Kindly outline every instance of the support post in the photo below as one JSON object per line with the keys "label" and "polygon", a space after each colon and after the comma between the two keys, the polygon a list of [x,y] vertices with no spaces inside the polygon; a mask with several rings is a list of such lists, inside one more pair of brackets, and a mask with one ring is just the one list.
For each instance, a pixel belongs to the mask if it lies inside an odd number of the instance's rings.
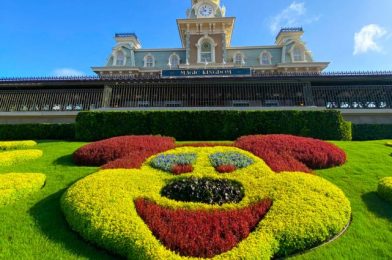
{"label": "support post", "polygon": [[315,106],[314,97],[313,98],[312,88],[310,83],[306,83],[303,88],[304,97],[305,105],[306,106]]}
{"label": "support post", "polygon": [[102,101],[102,107],[104,108],[108,108],[110,107],[110,103],[112,95],[112,87],[105,85],[104,87]]}

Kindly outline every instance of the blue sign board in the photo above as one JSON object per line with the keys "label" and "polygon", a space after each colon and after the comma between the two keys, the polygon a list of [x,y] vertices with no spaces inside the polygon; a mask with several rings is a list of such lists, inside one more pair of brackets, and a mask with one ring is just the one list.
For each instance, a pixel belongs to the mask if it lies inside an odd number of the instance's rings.
{"label": "blue sign board", "polygon": [[162,70],[162,78],[192,78],[213,77],[242,77],[251,76],[251,69],[249,68],[227,68],[217,69],[213,68],[215,69],[182,69],[166,70]]}

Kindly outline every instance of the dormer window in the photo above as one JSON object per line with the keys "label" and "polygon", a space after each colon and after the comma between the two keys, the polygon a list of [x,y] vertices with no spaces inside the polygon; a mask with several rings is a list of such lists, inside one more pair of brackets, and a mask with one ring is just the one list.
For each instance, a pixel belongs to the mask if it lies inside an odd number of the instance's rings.
{"label": "dormer window", "polygon": [[180,57],[175,53],[173,53],[169,58],[169,62],[168,64],[170,68],[178,68],[180,63]]}
{"label": "dormer window", "polygon": [[234,60],[234,64],[240,66],[244,64],[245,63],[244,61],[244,57],[241,53],[237,53],[237,55],[236,53],[233,59]]}
{"label": "dormer window", "polygon": [[305,60],[304,57],[304,53],[303,49],[297,46],[295,48],[294,46],[292,53],[293,61],[296,62],[301,62]]}
{"label": "dormer window", "polygon": [[144,67],[148,68],[152,68],[155,67],[155,58],[150,54],[144,57]]}
{"label": "dormer window", "polygon": [[263,65],[271,65],[272,63],[272,55],[267,51],[263,51],[260,55],[260,64]]}
{"label": "dormer window", "polygon": [[116,52],[116,56],[115,65],[118,66],[124,66],[125,64],[125,56],[123,52],[124,51],[118,51]]}

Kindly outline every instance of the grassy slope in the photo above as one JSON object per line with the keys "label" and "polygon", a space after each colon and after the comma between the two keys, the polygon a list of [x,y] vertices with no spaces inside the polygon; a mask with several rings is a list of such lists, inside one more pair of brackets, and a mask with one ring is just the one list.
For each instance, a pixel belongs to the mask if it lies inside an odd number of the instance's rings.
{"label": "grassy slope", "polygon": [[[111,256],[89,245],[69,229],[62,215],[59,205],[59,199],[64,190],[77,180],[95,171],[94,167],[75,167],[72,163],[70,155],[73,151],[82,145],[82,143],[52,142],[43,142],[39,144],[39,148],[44,150],[44,157],[34,162],[30,162],[16,167],[0,168],[0,173],[15,172],[44,172],[47,176],[47,184],[41,192],[28,199],[0,209],[0,259],[111,259]],[[335,142],[348,152],[349,162],[342,167],[320,171],[317,173],[339,186],[351,201],[353,210],[353,222],[347,233],[335,242],[311,252],[294,258],[310,259],[392,259],[392,224],[392,206],[378,198],[375,192],[379,178],[386,176],[392,176],[392,148],[384,146],[385,141],[376,141],[374,142]]]}
{"label": "grassy slope", "polygon": [[376,193],[378,180],[387,176],[392,176],[392,148],[385,146],[385,141],[374,141],[370,142],[334,142],[339,146],[345,150],[348,155],[348,162],[342,167],[319,171],[318,174],[334,183],[342,189],[351,202],[353,214],[353,221],[347,233],[337,240],[325,246],[311,252],[295,258],[300,259],[392,259],[392,205],[379,198]]}
{"label": "grassy slope", "polygon": [[59,199],[64,190],[74,182],[83,177],[94,172],[97,168],[81,167],[77,167],[72,164],[72,160],[70,154],[76,149],[82,145],[82,143],[53,142],[41,142],[38,147],[44,151],[44,157],[36,161],[26,163],[17,167],[0,168],[0,173],[15,172],[41,172],[47,175],[47,182],[45,187],[41,192],[30,198],[7,207],[0,209],[0,259],[74,259],[78,258],[93,259],[110,259],[110,257],[104,253],[97,250],[86,243],[68,228],[59,206]]}

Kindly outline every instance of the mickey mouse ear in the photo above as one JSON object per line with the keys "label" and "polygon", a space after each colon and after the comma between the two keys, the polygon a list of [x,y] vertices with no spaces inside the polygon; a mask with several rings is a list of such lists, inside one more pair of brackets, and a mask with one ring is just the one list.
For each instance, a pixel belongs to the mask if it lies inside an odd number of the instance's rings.
{"label": "mickey mouse ear", "polygon": [[301,137],[289,135],[255,135],[251,136],[244,136],[235,141],[234,146],[250,152],[264,160],[275,172],[282,172],[297,171],[311,173],[313,169],[323,169],[343,165],[346,161],[346,155],[343,150],[332,144],[317,139]]}
{"label": "mickey mouse ear", "polygon": [[171,137],[153,136],[120,136],[88,144],[78,149],[73,155],[73,160],[77,165],[86,166],[103,166],[104,169],[125,168],[129,169],[134,168],[140,168],[144,161],[151,156],[175,148],[175,139]]}

